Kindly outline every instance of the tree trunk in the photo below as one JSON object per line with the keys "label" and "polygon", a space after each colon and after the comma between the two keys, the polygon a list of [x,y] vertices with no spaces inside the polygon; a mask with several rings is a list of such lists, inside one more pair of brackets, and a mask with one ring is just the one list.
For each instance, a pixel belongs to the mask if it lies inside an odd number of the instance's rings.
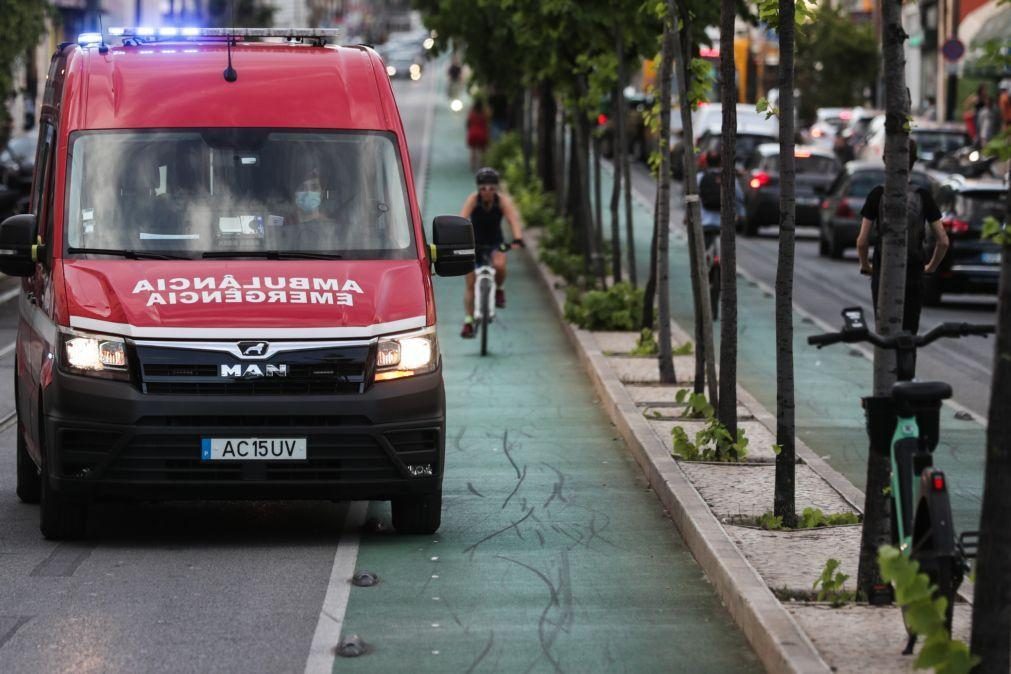
{"label": "tree trunk", "polygon": [[[588,272],[595,276],[600,288],[605,286],[605,275],[602,258],[597,247],[597,230],[591,201],[589,148],[590,142],[590,132],[588,119],[584,113],[577,109],[575,123],[573,127],[573,161],[575,170],[572,176],[572,184],[578,187],[574,191],[573,205],[577,226],[583,233]],[[581,94],[585,96],[586,86],[580,85]]]}
{"label": "tree trunk", "polygon": [[648,328],[652,330],[656,327],[654,312],[654,308],[656,296],[657,270],[657,256],[659,221],[659,192],[655,192],[654,207],[653,229],[651,237],[649,265],[649,272],[644,290],[642,320],[641,328]]}
{"label": "tree trunk", "polygon": [[[971,651],[981,658],[981,664],[973,671],[977,674],[1003,674],[1011,670],[1009,651],[1011,647],[1011,529],[1007,525],[1011,507],[1011,403],[1011,330],[1011,240],[1003,246],[998,302],[997,330],[986,443],[987,448],[978,555],[976,566],[976,580],[972,620]],[[1009,187],[1006,198],[1005,222],[1011,225],[1011,170],[1009,170]],[[1005,237],[1011,233],[1011,228],[1005,228]]]}
{"label": "tree trunk", "polygon": [[617,86],[618,92],[616,103],[616,113],[617,145],[614,154],[616,164],[620,162],[623,181],[625,208],[627,263],[629,281],[634,288],[638,286],[634,239],[634,226],[632,214],[631,187],[631,168],[627,153],[626,124],[626,107],[624,97],[624,89],[627,85],[627,66],[624,55],[624,49],[622,31],[620,26],[617,35],[617,47],[618,57],[617,74],[618,82]]}
{"label": "tree trunk", "polygon": [[[908,166],[908,137],[905,127],[909,104],[905,82],[904,33],[901,26],[901,0],[884,0],[882,32],[885,86],[886,132],[884,153],[885,167],[885,181],[881,212],[881,263],[877,304],[875,308],[877,332],[884,336],[894,335],[901,330],[905,289],[906,265]],[[890,541],[890,518],[887,495],[883,492],[889,483],[890,461],[887,449],[872,439],[868,462],[865,503],[857,584],[858,591],[871,598],[874,594],[874,587],[881,585],[877,559],[877,547]],[[894,352],[874,349],[874,397],[887,400],[896,378]]]}
{"label": "tree trunk", "polygon": [[[658,207],[657,212],[657,269],[659,329],[659,378],[661,383],[672,384],[677,382],[672,358],[669,265],[670,201],[670,153],[662,153],[657,188]],[[661,102],[660,111],[660,143],[663,148],[669,146],[670,134],[670,108],[672,68],[676,14],[673,0],[667,0],[667,8],[663,30],[662,53],[659,73]]]}
{"label": "tree trunk", "polygon": [[[613,180],[610,204],[612,272],[614,283],[622,282],[621,235],[619,212],[622,177],[622,163],[616,154],[612,154],[613,174]],[[612,119],[616,119],[616,111],[619,98],[620,90],[616,87],[612,96]],[[612,148],[614,143],[612,138]]]}
{"label": "tree trunk", "polygon": [[595,245],[597,256],[597,264],[602,287],[606,289],[606,275],[604,251],[604,245],[601,174],[600,139],[591,132],[592,143],[593,169],[594,213],[595,237]]}
{"label": "tree trunk", "polygon": [[555,151],[556,147],[555,133],[557,109],[551,84],[544,84],[540,86],[538,108],[538,140],[537,145],[538,161],[537,166],[540,179],[545,192],[552,192],[556,191],[555,168]]}
{"label": "tree trunk", "polygon": [[524,167],[524,178],[529,181],[532,171],[533,137],[533,113],[534,99],[532,90],[529,88],[523,89],[522,122],[522,147]]}
{"label": "tree trunk", "polygon": [[[701,222],[700,202],[697,192],[697,166],[690,106],[687,91],[688,65],[691,59],[691,47],[689,40],[691,33],[690,13],[684,0],[678,0],[677,5],[680,12],[682,29],[672,31],[674,43],[674,54],[677,70],[678,99],[681,103],[680,108],[684,136],[686,140],[683,160],[685,172],[684,189],[692,270],[692,282],[696,321],[696,349],[702,353],[705,369],[698,367],[698,355],[695,379],[696,390],[702,387],[702,380],[708,380],[709,402],[718,409],[718,385],[715,366],[715,352],[713,346],[713,325]],[[669,153],[669,147],[661,146],[661,152]],[[670,223],[661,223],[665,228]]]}
{"label": "tree trunk", "polygon": [[779,158],[780,196],[779,252],[776,282],[775,312],[776,316],[777,418],[777,440],[780,450],[776,457],[774,515],[782,517],[784,526],[795,527],[797,520],[795,502],[795,397],[793,355],[793,287],[795,240],[794,71],[795,0],[779,0],[779,27],[780,51],[779,77],[780,105],[780,153]]}
{"label": "tree trunk", "polygon": [[[737,432],[737,398],[736,393],[737,337],[736,246],[736,191],[737,179],[735,167],[737,118],[736,114],[737,92],[735,84],[735,65],[732,51],[722,48],[720,57],[723,124],[721,146],[722,175],[720,252],[721,296],[720,300],[721,326],[719,381],[719,402],[718,417],[734,437]],[[721,0],[720,45],[730,45],[734,43],[734,26],[736,15],[736,4],[734,0]]]}
{"label": "tree trunk", "polygon": [[564,109],[558,106],[558,110],[556,123],[557,127],[557,141],[555,167],[555,182],[556,188],[555,193],[556,209],[561,215],[566,215],[567,194],[566,173],[566,126]]}

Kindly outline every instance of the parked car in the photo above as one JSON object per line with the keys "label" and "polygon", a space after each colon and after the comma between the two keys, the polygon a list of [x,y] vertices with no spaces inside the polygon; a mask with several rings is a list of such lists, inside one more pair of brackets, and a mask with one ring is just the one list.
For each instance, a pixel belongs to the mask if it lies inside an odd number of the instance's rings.
{"label": "parked car", "polygon": [[33,133],[11,139],[4,150],[0,154],[0,210],[0,215],[27,212],[31,188],[37,144],[37,134]]}
{"label": "parked car", "polygon": [[[760,146],[764,144],[778,143],[778,138],[774,136],[765,134],[741,132],[736,133],[735,156],[735,167],[740,171],[744,171],[751,161]],[[706,155],[711,150],[720,151],[722,139],[722,130],[709,128],[701,135],[697,144],[699,150],[698,159],[699,168],[706,168]]]}
{"label": "parked car", "polygon": [[[746,168],[744,176],[745,210],[743,233],[748,236],[756,235],[760,226],[777,225],[779,220],[779,169],[780,149],[778,143],[761,144]],[[809,146],[796,146],[795,151],[795,165],[796,169],[795,188],[796,199],[795,220],[797,226],[819,226],[819,193],[825,190],[839,172],[840,166],[839,161],[830,150]]]}
{"label": "parked car", "polygon": [[[653,104],[653,96],[637,90],[625,90],[625,120],[627,151],[636,157],[645,160],[648,156],[645,145],[645,131],[644,114]],[[615,121],[612,115],[612,106],[609,95],[602,100],[597,118],[597,127],[600,139],[600,149],[602,156],[609,158],[614,155],[614,144],[616,140],[616,132]]]}
{"label": "parked car", "polygon": [[[950,248],[935,274],[924,276],[924,303],[933,306],[940,305],[944,293],[997,293],[1002,249],[998,244],[981,238],[983,222],[987,217],[995,217],[1000,223],[1006,220],[1007,185],[997,180],[973,180],[958,176],[954,176],[940,186],[937,195],[938,206],[942,213],[942,223],[949,237]],[[928,246],[932,243],[928,237]]]}
{"label": "parked car", "polygon": [[852,109],[849,121],[841,132],[853,149],[855,156],[859,157],[875,119],[879,118],[883,124],[883,111],[869,108],[857,107]]}
{"label": "parked car", "polygon": [[410,78],[413,82],[421,79],[425,59],[422,52],[412,46],[401,46],[385,51],[382,55],[387,73],[391,79],[398,78]]}
{"label": "parked car", "polygon": [[[971,139],[966,131],[964,124],[956,123],[940,123],[922,120],[913,120],[910,136],[917,144],[918,160],[927,164],[944,155],[954,152],[971,144]],[[886,136],[886,130],[882,118],[881,122],[876,124],[864,147],[862,155],[862,159],[883,161],[883,155]]]}
{"label": "parked car", "polygon": [[[854,161],[846,164],[844,168],[829,187],[820,205],[819,254],[836,259],[841,258],[847,249],[855,247],[861,219],[860,212],[868,195],[875,186],[883,184],[885,179],[885,170],[882,162],[872,161]],[[910,178],[914,185],[927,188],[933,192],[937,185],[924,171],[914,170]]]}

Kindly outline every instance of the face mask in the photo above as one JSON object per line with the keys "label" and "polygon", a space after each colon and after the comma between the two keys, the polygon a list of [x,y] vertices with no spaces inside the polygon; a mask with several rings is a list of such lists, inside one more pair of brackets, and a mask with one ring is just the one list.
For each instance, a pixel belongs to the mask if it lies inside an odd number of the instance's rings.
{"label": "face mask", "polygon": [[304,212],[310,212],[318,209],[321,203],[321,192],[317,191],[299,191],[295,193],[295,202],[297,207]]}

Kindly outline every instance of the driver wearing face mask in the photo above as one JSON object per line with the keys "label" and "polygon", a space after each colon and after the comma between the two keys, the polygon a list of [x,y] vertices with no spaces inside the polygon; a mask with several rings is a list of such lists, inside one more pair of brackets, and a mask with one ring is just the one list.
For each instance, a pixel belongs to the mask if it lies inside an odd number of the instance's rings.
{"label": "driver wearing face mask", "polygon": [[296,219],[299,224],[320,223],[327,220],[320,210],[322,199],[322,188],[317,169],[311,169],[297,186],[294,195],[296,210]]}

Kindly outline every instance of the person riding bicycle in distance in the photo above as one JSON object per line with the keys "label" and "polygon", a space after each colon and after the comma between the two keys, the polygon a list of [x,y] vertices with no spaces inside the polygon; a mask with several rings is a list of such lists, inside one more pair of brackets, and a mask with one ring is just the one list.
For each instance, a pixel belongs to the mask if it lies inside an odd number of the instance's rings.
{"label": "person riding bicycle in distance", "polygon": [[[504,217],[509,224],[513,235],[512,248],[524,247],[522,236],[522,222],[517,208],[511,198],[499,189],[499,173],[492,168],[485,167],[478,170],[476,174],[477,190],[469,195],[461,208],[460,215],[470,220],[473,226],[476,251],[476,268],[490,261],[495,270],[496,289],[495,296],[496,307],[505,308],[505,295],[503,287],[506,276],[506,255],[499,249],[504,243],[501,224]],[[465,338],[475,337],[474,314],[474,287],[475,275],[472,271],[466,277],[464,303],[466,318],[460,335]]]}
{"label": "person riding bicycle in distance", "polygon": [[[721,224],[721,215],[722,171],[721,167],[722,155],[718,148],[712,148],[705,155],[706,167],[697,173],[697,182],[700,200],[701,225],[705,234],[712,234],[719,231]],[[735,196],[735,220],[739,222],[745,216],[744,203],[744,196],[739,182],[734,180]]]}

